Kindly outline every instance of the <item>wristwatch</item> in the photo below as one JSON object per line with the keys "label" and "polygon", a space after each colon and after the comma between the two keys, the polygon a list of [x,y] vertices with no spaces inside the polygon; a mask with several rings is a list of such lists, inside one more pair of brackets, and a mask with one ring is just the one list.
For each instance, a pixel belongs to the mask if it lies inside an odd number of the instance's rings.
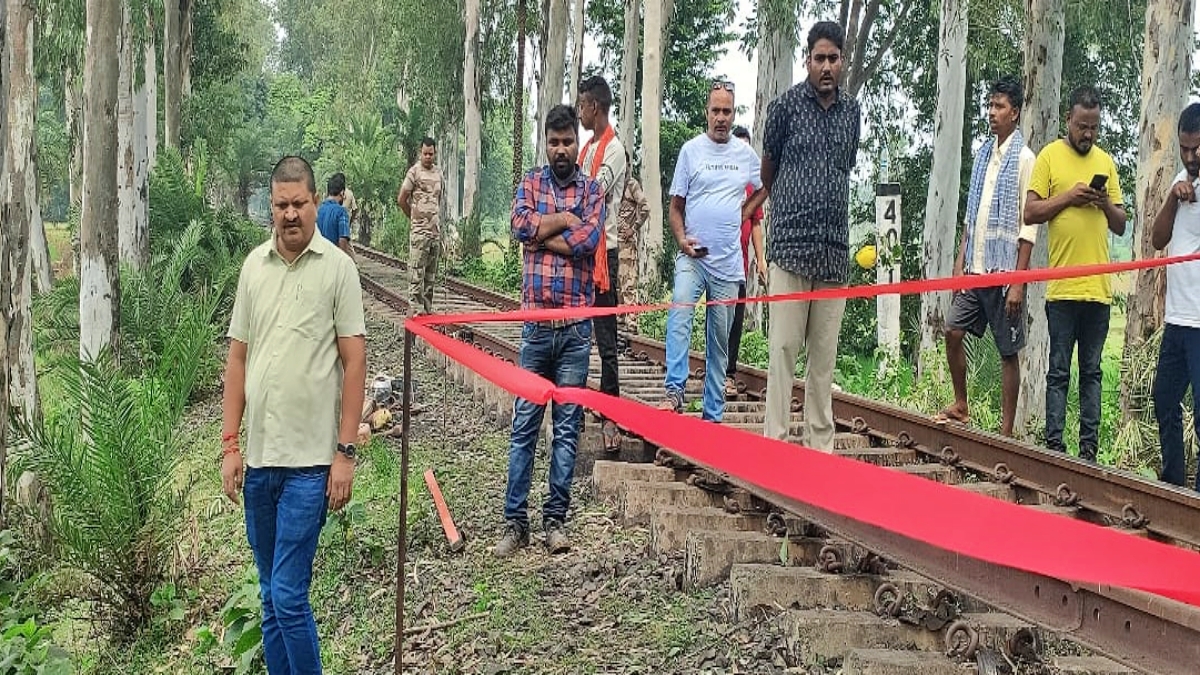
{"label": "wristwatch", "polygon": [[356,446],[351,443],[348,444],[338,443],[336,448],[337,452],[342,454],[352,460],[356,458]]}

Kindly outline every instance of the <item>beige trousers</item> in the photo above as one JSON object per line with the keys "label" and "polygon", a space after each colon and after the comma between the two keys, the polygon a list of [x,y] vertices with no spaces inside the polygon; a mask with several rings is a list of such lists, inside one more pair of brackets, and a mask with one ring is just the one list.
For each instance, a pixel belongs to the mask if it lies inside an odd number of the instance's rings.
{"label": "beige trousers", "polygon": [[[831,387],[836,360],[838,340],[845,307],[845,299],[812,302],[804,301],[779,302],[770,305],[769,328],[769,361],[766,405],[765,436],[786,441],[790,424],[792,391],[797,360],[801,350],[806,348],[807,358],[803,417],[804,421],[803,443],[808,447],[832,453],[835,428],[832,411]],[[769,290],[772,295],[801,292],[842,286],[838,284],[819,281],[790,273],[773,264],[769,268]]]}

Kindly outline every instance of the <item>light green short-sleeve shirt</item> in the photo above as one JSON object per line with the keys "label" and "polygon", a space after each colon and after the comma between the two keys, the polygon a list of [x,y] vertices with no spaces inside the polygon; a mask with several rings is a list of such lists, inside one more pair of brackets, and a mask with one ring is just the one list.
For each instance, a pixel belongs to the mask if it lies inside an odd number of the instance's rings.
{"label": "light green short-sleeve shirt", "polygon": [[343,373],[336,338],[365,335],[364,309],[357,267],[345,253],[316,233],[307,248],[289,265],[277,252],[273,238],[252,250],[241,268],[228,336],[247,345],[245,426],[247,464],[252,467],[301,467],[331,464],[337,441]]}

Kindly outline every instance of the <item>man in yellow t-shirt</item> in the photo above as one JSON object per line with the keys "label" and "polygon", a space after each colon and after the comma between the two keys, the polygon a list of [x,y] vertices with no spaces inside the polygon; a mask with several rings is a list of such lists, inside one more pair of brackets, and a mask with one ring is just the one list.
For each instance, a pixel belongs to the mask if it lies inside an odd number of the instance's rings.
{"label": "man in yellow t-shirt", "polygon": [[[1120,236],[1126,231],[1126,215],[1116,167],[1110,156],[1095,144],[1102,109],[1098,95],[1093,87],[1081,87],[1071,94],[1066,137],[1049,143],[1038,155],[1028,191],[1024,215],[1026,224],[1048,223],[1049,267],[1054,268],[1109,262],[1108,231]],[[1046,382],[1045,444],[1050,450],[1067,451],[1062,439],[1072,355],[1078,343],[1080,407],[1079,457],[1089,461],[1096,460],[1101,402],[1101,357],[1108,330],[1112,294],[1108,274],[1051,281],[1047,285],[1046,310],[1050,343],[1049,366]]]}

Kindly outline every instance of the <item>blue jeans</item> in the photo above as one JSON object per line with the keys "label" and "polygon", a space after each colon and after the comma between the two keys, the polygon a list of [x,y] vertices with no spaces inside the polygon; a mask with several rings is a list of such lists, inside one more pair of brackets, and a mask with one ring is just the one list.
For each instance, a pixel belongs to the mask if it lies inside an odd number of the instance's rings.
{"label": "blue jeans", "polygon": [[[1162,457],[1162,481],[1184,487],[1186,480],[1186,459],[1184,449],[1182,420],[1182,402],[1189,385],[1192,391],[1194,415],[1196,410],[1195,400],[1200,394],[1200,329],[1167,324],[1164,329],[1153,390],[1153,399],[1155,414],[1158,425]],[[1194,421],[1200,433],[1200,417],[1195,417]],[[1200,491],[1200,474],[1196,480],[1196,489]]]}
{"label": "blue jeans", "polygon": [[309,600],[309,591],[319,534],[326,520],[328,465],[302,468],[277,467],[247,468],[244,485],[245,516],[247,535],[258,569],[263,610],[262,631],[264,657],[269,675],[318,675],[322,672],[316,626]]}
{"label": "blue jeans", "polygon": [[1058,300],[1045,302],[1050,346],[1049,355],[1049,367],[1046,382],[1046,408],[1045,441],[1049,449],[1062,452],[1067,451],[1063,439],[1072,355],[1078,343],[1079,385],[1079,458],[1095,462],[1098,445],[1102,383],[1101,358],[1109,327],[1110,305],[1098,302]]}
{"label": "blue jeans", "polygon": [[[565,327],[553,328],[546,324],[528,322],[523,325],[519,365],[561,387],[586,387],[591,350],[592,322],[586,320]],[[515,403],[510,448],[504,516],[506,521],[515,522],[523,529],[528,529],[528,497],[532,476],[534,453],[546,407],[519,397]],[[543,523],[565,522],[570,502],[570,493],[583,409],[579,405],[554,403],[552,414],[553,433],[549,474],[549,492],[542,511]]]}
{"label": "blue jeans", "polygon": [[[724,406],[724,381],[728,360],[728,345],[731,323],[735,308],[731,305],[709,305],[706,309],[706,349],[705,376],[702,413],[703,419],[718,422],[722,419]],[[738,297],[740,282],[721,279],[714,276],[699,262],[683,254],[676,256],[672,302],[678,304],[696,303],[704,294],[709,301],[734,299]],[[689,351],[694,311],[692,307],[670,309],[668,314],[666,344],[667,371],[664,385],[668,391],[682,396],[689,372]]]}

